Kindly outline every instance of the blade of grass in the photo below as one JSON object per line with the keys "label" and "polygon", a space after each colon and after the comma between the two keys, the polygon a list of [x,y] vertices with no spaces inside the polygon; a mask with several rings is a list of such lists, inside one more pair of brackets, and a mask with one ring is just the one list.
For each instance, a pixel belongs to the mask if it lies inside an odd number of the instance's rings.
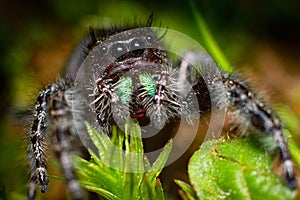
{"label": "blade of grass", "polygon": [[200,35],[201,41],[200,41],[204,48],[209,52],[220,67],[225,71],[229,73],[233,71],[232,67],[230,63],[224,54],[221,50],[216,41],[212,35],[211,32],[201,14],[196,9],[196,5],[195,7],[194,1],[191,0],[189,1],[193,16],[195,19],[195,23],[199,31],[198,31]]}

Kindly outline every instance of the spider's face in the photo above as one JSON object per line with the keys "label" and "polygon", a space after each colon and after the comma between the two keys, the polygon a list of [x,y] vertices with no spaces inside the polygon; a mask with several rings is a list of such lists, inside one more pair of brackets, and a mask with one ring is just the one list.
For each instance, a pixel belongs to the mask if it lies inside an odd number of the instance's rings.
{"label": "spider's face", "polygon": [[99,41],[99,45],[95,46],[89,56],[92,62],[94,76],[93,91],[88,95],[94,98],[90,103],[94,108],[97,115],[97,119],[100,124],[111,124],[116,123],[121,126],[125,123],[127,117],[139,119],[144,118],[148,118],[154,127],[159,128],[165,125],[166,121],[173,116],[178,116],[181,111],[181,98],[178,92],[178,86],[176,82],[178,75],[177,71],[173,69],[167,57],[167,52],[163,49],[160,41],[154,32],[147,28],[127,31],[112,36],[103,41]]}

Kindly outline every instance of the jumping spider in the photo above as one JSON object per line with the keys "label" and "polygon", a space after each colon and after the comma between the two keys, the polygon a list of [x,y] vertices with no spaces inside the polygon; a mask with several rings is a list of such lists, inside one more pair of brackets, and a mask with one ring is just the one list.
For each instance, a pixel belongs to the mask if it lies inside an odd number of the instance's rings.
{"label": "jumping spider", "polygon": [[75,50],[65,70],[64,78],[45,87],[39,94],[34,106],[32,123],[29,133],[28,155],[30,162],[30,183],[28,195],[28,199],[34,199],[36,195],[36,189],[38,185],[42,193],[47,191],[49,183],[45,153],[46,146],[45,141],[49,136],[52,140],[53,148],[62,168],[68,188],[74,199],[85,199],[82,190],[75,176],[70,155],[74,148],[73,141],[74,136],[80,137],[82,144],[90,146],[91,140],[86,136],[83,122],[87,121],[99,130],[108,134],[113,124],[122,127],[128,116],[137,120],[147,119],[150,125],[156,129],[161,129],[170,119],[183,117],[188,121],[213,107],[228,110],[227,114],[231,114],[236,121],[244,123],[238,126],[244,129],[249,128],[267,135],[273,136],[281,159],[284,171],[284,178],[288,186],[294,190],[297,186],[296,178],[286,140],[283,134],[281,121],[273,110],[243,81],[235,75],[222,71],[212,59],[207,54],[200,51],[185,52],[176,64],[172,64],[169,53],[163,46],[163,39],[169,30],[162,34],[157,30],[151,28],[152,17],[145,24],[138,24],[133,26],[115,27],[108,29],[92,29]]}

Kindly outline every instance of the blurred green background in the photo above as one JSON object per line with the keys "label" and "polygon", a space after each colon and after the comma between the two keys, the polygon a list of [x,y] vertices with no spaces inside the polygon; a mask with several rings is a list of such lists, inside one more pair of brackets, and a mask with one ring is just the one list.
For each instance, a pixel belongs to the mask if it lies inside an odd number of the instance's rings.
{"label": "blurred green background", "polygon": [[[0,199],[23,199],[26,192],[25,184],[27,183],[26,155],[26,146],[24,140],[27,125],[26,114],[38,91],[45,85],[56,78],[66,62],[72,49],[81,38],[88,31],[88,27],[123,23],[138,19],[145,20],[153,11],[156,24],[173,29],[188,35],[196,40],[199,40],[199,31],[196,27],[189,2],[176,0],[157,1],[134,1],[72,0],[38,0],[34,1],[12,0],[1,2],[0,13],[0,97]],[[254,85],[268,94],[271,103],[287,105],[299,120],[300,113],[300,2],[296,0],[267,0],[263,1],[255,0],[246,0],[242,1],[234,0],[221,1],[215,0],[202,0],[193,2],[196,9],[201,13],[222,50],[238,71],[250,77]],[[45,195],[45,199],[58,199],[58,196]],[[296,123],[298,132],[296,134],[300,133],[300,126]]]}

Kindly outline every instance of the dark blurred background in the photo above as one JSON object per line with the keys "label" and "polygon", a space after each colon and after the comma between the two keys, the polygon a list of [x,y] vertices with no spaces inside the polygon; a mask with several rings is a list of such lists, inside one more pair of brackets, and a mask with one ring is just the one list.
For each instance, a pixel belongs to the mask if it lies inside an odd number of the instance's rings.
{"label": "dark blurred background", "polygon": [[[45,85],[56,78],[66,62],[70,53],[75,45],[88,30],[88,27],[128,22],[132,21],[136,18],[143,20],[153,12],[156,22],[161,22],[162,26],[170,28],[186,34],[197,40],[199,34],[188,1],[171,0],[161,1],[120,1],[112,0],[108,2],[101,0],[42,0],[14,0],[6,1],[2,0],[0,8],[0,113],[0,199],[24,199],[26,192],[27,175],[26,162],[26,151],[23,138],[26,131],[26,114],[39,90]],[[195,2],[196,9],[202,14],[222,50],[238,71],[250,77],[254,85],[268,94],[271,103],[287,105],[299,120],[300,114],[300,0],[264,0],[246,0],[242,1],[234,0],[221,1],[215,0],[201,0]],[[52,192],[59,188],[62,181],[51,183]],[[55,194],[47,194],[43,199],[59,199]]]}

